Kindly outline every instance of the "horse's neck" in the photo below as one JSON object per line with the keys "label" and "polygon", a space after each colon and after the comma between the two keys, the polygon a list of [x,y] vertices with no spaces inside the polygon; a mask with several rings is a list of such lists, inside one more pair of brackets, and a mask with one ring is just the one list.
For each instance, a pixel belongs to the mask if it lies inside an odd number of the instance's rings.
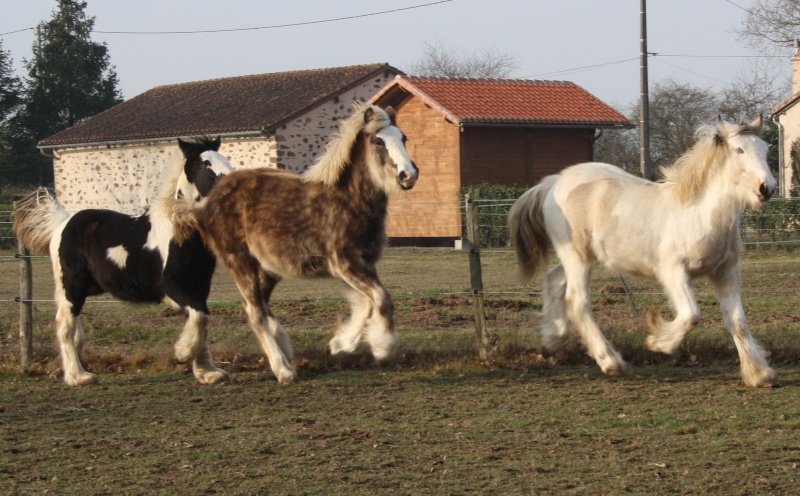
{"label": "horse's neck", "polygon": [[[727,231],[738,228],[743,207],[734,187],[725,179],[723,171],[718,171],[709,177],[707,182],[698,191],[696,197],[683,204],[681,209],[688,220],[693,219],[711,227],[715,231]],[[712,232],[708,235],[720,234]]]}

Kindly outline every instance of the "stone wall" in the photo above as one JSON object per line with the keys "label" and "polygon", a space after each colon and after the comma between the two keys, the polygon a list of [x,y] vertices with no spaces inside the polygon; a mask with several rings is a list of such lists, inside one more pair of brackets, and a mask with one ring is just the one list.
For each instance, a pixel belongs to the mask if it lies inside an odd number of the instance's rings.
{"label": "stone wall", "polygon": [[[58,197],[68,211],[72,213],[85,209],[110,209],[133,215],[141,214],[158,192],[162,174],[184,160],[176,141],[144,143],[56,150],[54,157],[55,188]],[[223,137],[220,151],[236,169],[277,166],[277,146],[274,137],[258,136],[242,138]]]}
{"label": "stone wall", "polygon": [[319,156],[324,153],[325,147],[332,133],[338,129],[338,121],[347,118],[353,113],[353,103],[365,103],[389,82],[394,78],[394,74],[381,74],[358,86],[341,94],[282,126],[275,131],[278,148],[277,153],[279,168],[300,172],[312,165]]}

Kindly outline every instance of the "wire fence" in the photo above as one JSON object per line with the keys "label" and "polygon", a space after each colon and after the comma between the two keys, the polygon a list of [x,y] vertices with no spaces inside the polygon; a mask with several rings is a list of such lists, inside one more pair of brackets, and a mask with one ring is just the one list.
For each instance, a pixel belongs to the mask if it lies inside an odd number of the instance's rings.
{"label": "wire fence", "polygon": [[[478,226],[480,234],[480,247],[485,257],[492,257],[493,264],[502,259],[503,269],[483,272],[485,292],[486,296],[512,298],[525,297],[539,294],[529,286],[509,284],[515,270],[513,253],[508,244],[506,217],[514,198],[474,200],[478,205]],[[793,250],[800,246],[800,198],[785,199],[779,198],[769,202],[760,210],[746,212],[742,220],[742,234],[746,250]],[[411,278],[399,277],[397,283],[393,283],[391,274],[387,285],[407,289],[397,293],[396,299],[424,296],[466,296],[471,295],[468,262],[463,252],[454,246],[449,250],[433,250],[441,256],[461,256],[464,266],[462,274],[450,272],[436,276],[428,270],[423,283],[418,283]],[[19,255],[16,251],[16,238],[12,232],[11,207],[0,207],[0,275],[0,305],[19,303],[19,287],[14,282],[18,269]],[[313,283],[314,291],[308,290],[309,284],[285,282],[278,287],[289,286],[285,291],[276,290],[275,301],[340,299],[338,283]],[[52,273],[48,256],[31,256],[36,270],[32,301],[38,304],[53,303]],[[401,206],[403,211],[452,209],[459,211],[461,226],[419,226],[419,232],[413,231],[414,235],[424,236],[424,229],[457,227],[465,233],[466,212],[464,201],[405,203]],[[231,278],[219,275],[222,271],[217,271],[209,304],[236,304],[240,302],[238,291]],[[92,297],[87,303],[104,305],[123,303],[108,296]],[[392,257],[409,258],[408,252],[390,249],[386,253],[391,266],[395,262]],[[660,291],[648,290],[640,295],[661,295]]]}

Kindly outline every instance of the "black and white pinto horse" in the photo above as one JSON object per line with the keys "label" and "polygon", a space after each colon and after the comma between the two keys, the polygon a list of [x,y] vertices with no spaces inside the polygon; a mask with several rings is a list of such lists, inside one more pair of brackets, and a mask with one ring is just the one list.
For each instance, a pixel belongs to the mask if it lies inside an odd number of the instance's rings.
{"label": "black and white pinto horse", "polygon": [[191,141],[177,140],[185,159],[170,171],[150,209],[141,216],[131,216],[111,210],[89,209],[70,215],[50,191],[41,187],[18,203],[13,214],[13,228],[19,238],[32,252],[50,255],[55,279],[56,327],[61,353],[65,382],[72,386],[96,382],[96,376],[86,371],[79,360],[86,340],[79,317],[87,297],[107,293],[121,300],[136,302],[165,302],[184,311],[188,318],[181,336],[175,346],[176,359],[181,362],[193,361],[193,373],[199,382],[207,384],[229,381],[228,373],[214,365],[207,343],[208,308],[206,303],[216,262],[214,255],[208,251],[198,233],[192,233],[180,245],[174,241],[170,202],[178,198],[201,199],[208,194],[218,178],[233,171],[232,165],[219,153],[220,139],[199,138]]}

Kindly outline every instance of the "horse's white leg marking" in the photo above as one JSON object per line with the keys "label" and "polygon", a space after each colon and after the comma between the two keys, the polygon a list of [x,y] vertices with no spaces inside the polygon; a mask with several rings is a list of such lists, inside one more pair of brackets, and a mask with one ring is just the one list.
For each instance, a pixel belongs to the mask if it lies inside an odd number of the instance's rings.
{"label": "horse's white leg marking", "polygon": [[54,296],[56,307],[55,327],[60,349],[64,374],[64,381],[71,386],[88,384],[96,382],[96,376],[85,371],[80,362],[80,358],[85,344],[85,335],[78,319],[72,312],[72,304],[67,300],[63,282],[63,274],[57,248],[60,243],[60,235],[63,224],[51,243],[51,257],[55,282],[55,292]]}
{"label": "horse's white leg marking", "polygon": [[75,347],[76,331],[76,317],[72,314],[71,305],[66,299],[57,299],[56,326],[57,335],[61,351],[62,361],[62,366],[64,370],[64,381],[71,386],[83,385],[96,382],[96,376],[85,371],[80,362],[78,352]]}
{"label": "horse's white leg marking", "polygon": [[540,338],[543,349],[543,354],[548,357],[561,349],[568,335],[567,309],[565,300],[567,283],[564,269],[562,265],[557,265],[548,272],[543,284],[543,308],[540,316]]}
{"label": "horse's white leg marking", "polygon": [[771,387],[779,385],[778,374],[768,365],[764,351],[749,331],[741,300],[740,287],[740,275],[738,267],[734,265],[728,273],[710,278],[715,287],[722,311],[724,324],[733,337],[739,356],[742,379],[746,386],[755,387]]}
{"label": "horse's white leg marking", "polygon": [[364,339],[369,346],[377,364],[386,364],[394,361],[399,341],[399,337],[394,324],[393,315],[393,302],[389,293],[381,283],[374,290],[373,300],[374,302],[373,311],[367,322]]}
{"label": "horse's white leg marking", "polygon": [[619,354],[603,334],[594,320],[591,311],[590,286],[591,265],[587,264],[580,260],[580,256],[568,246],[562,245],[557,248],[558,254],[564,268],[567,280],[565,296],[568,313],[580,334],[589,354],[597,363],[605,374],[614,376],[621,373],[625,367],[625,363]]}
{"label": "horse's white leg marking", "polygon": [[[244,299],[244,308],[250,326],[268,359],[271,369],[278,380],[281,384],[288,385],[295,383],[297,380],[297,373],[275,337],[275,333],[280,332],[276,329],[270,329],[270,319],[264,311],[260,302],[254,302]],[[277,322],[274,318],[272,321]]]}
{"label": "horse's white leg marking", "polygon": [[127,259],[129,254],[125,248],[121,245],[109,248],[108,248],[106,252],[106,258],[117,266],[118,268],[123,269],[126,267]]}
{"label": "horse's white leg marking", "polygon": [[[372,270],[365,267],[358,263],[352,263],[349,267],[345,266],[337,275],[343,281],[366,298],[371,309],[367,321],[363,339],[369,346],[375,361],[380,364],[385,364],[394,360],[399,342],[399,337],[394,325],[393,315],[394,307],[391,296]],[[363,315],[360,307],[353,310],[359,312],[352,321],[354,327]],[[364,270],[356,270],[359,266]]]}
{"label": "horse's white leg marking", "polygon": [[361,346],[363,332],[368,319],[372,312],[372,307],[371,300],[361,293],[349,286],[345,285],[344,291],[345,295],[351,306],[351,315],[345,322],[338,325],[334,336],[328,343],[326,351],[331,354],[348,353],[356,353]]}
{"label": "horse's white leg marking", "polygon": [[675,352],[682,341],[686,333],[698,323],[700,318],[700,312],[688,275],[681,267],[666,267],[659,278],[668,294],[671,303],[676,314],[674,320],[670,322],[664,320],[660,313],[649,311],[646,318],[649,334],[645,341],[646,347],[653,351],[671,354]]}
{"label": "horse's white leg marking", "polygon": [[230,381],[230,376],[226,371],[215,366],[208,346],[207,337],[208,315],[195,309],[187,307],[188,317],[181,335],[175,346],[175,357],[181,364],[193,360],[193,374],[201,384],[212,384]]}
{"label": "horse's white leg marking", "polygon": [[294,356],[293,349],[289,335],[284,328],[276,318],[269,314],[268,309],[263,310],[267,316],[267,329],[269,333],[271,333],[287,360],[291,361]]}

